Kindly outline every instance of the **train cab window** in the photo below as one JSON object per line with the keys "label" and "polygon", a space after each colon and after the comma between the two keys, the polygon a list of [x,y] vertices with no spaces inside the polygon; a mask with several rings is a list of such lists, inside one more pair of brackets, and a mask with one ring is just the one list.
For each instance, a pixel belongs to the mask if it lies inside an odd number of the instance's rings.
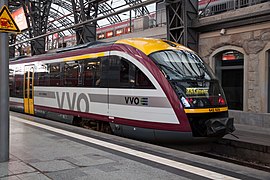
{"label": "train cab window", "polygon": [[70,62],[66,62],[61,66],[62,68],[62,78],[63,86],[72,87],[78,86],[79,72],[80,69],[79,66],[78,62],[74,61],[68,61]]}
{"label": "train cab window", "polygon": [[92,58],[94,59],[90,59],[84,60],[84,66],[83,64],[84,69],[83,74],[83,83],[85,87],[99,87],[101,82],[101,59],[99,58]]}
{"label": "train cab window", "polygon": [[49,67],[49,86],[60,86],[60,63],[55,63],[48,65]]}

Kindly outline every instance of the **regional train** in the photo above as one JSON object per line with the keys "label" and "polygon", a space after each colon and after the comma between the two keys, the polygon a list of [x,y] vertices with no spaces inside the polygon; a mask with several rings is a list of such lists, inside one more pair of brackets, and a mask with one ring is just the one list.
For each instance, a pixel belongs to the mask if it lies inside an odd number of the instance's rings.
{"label": "regional train", "polygon": [[228,108],[223,91],[217,79],[203,60],[193,51],[179,44],[167,40],[144,38],[130,38],[108,43],[100,42],[94,42],[71,48],[66,48],[53,53],[10,60],[9,72],[10,104],[11,110],[48,118],[68,123],[88,125],[99,130],[103,129],[110,131],[114,134],[140,140],[166,143],[197,142],[218,138],[234,131],[233,118],[228,118]]}

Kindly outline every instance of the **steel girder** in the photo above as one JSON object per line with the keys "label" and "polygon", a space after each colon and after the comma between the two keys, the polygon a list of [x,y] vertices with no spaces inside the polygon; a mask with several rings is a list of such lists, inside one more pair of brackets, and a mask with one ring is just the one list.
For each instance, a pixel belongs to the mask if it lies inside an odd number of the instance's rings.
{"label": "steel girder", "polygon": [[[25,0],[20,0],[23,6],[26,16],[29,29],[29,34],[30,38],[45,34],[47,31],[47,26],[50,9],[52,1],[53,0],[37,0],[33,1]],[[46,38],[42,37],[31,42],[31,53],[32,55],[36,55],[45,53],[45,39]]]}
{"label": "steel girder", "polygon": [[[96,18],[97,17],[98,7],[98,3],[94,2],[95,3],[88,2],[90,1],[86,2],[83,0],[71,0],[74,14],[74,20],[75,24],[77,24],[85,21],[92,18]],[[89,23],[79,27],[77,27],[74,29],[76,33],[77,43],[78,44],[83,44],[87,42],[95,41],[96,39],[96,22],[92,22],[94,23]]]}
{"label": "steel girder", "polygon": [[198,17],[198,1],[190,0],[175,0],[171,1],[169,0],[165,0],[166,4],[167,24],[167,37],[168,39],[173,41],[184,45],[192,49],[193,50],[197,51],[198,47],[198,34],[196,30],[192,27],[192,22],[196,20]]}
{"label": "steel girder", "polygon": [[[51,8],[50,15],[51,18],[53,18],[53,20],[48,22],[48,31],[53,31],[57,29],[64,28],[62,27],[67,27],[73,24],[72,20],[69,18],[63,18],[65,15],[64,14],[59,12],[53,8]],[[68,30],[70,34],[74,34],[74,31],[71,29]],[[60,32],[59,35],[61,36],[65,36],[65,33],[64,32]],[[52,11],[53,10],[55,11]]]}
{"label": "steel girder", "polygon": [[[107,2],[103,2],[105,3],[100,4],[98,8],[101,14],[102,13],[103,15],[107,15],[113,12],[115,12],[115,11]],[[120,17],[118,16],[120,15],[113,15],[115,16],[111,16],[106,19],[108,20],[110,24],[114,24],[122,21]]]}
{"label": "steel girder", "polygon": [[[138,8],[134,9],[135,15],[135,17],[142,16],[146,14],[149,14],[149,12],[147,8],[145,7],[140,7],[142,8]],[[142,0],[125,0],[126,4],[128,4],[130,6],[136,5],[137,4],[142,3]]]}

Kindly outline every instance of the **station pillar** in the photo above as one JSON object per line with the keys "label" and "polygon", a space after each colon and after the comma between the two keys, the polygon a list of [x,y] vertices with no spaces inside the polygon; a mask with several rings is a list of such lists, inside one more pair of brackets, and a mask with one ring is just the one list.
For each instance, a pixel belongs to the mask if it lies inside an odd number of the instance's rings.
{"label": "station pillar", "polygon": [[[9,49],[8,41],[9,43],[8,34],[9,33],[4,32],[0,32],[0,84],[0,162],[5,162],[9,160],[9,76],[8,78],[9,72],[9,52],[8,47]],[[0,8],[4,7],[3,6],[8,4],[8,0],[1,0],[0,3]]]}
{"label": "station pillar", "polygon": [[181,44],[186,46],[195,51],[199,50],[198,49],[198,33],[194,27],[193,29],[193,22],[198,20],[198,1],[190,0],[165,0],[166,5],[167,23],[167,39]]}

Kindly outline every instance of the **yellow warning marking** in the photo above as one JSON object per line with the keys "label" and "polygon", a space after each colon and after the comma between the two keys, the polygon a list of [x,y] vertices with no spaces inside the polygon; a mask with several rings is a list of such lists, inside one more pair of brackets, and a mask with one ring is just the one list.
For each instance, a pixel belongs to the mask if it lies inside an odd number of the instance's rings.
{"label": "yellow warning marking", "polygon": [[185,112],[188,113],[208,113],[221,112],[228,111],[228,107],[221,107],[217,108],[208,108],[192,109],[185,109]]}
{"label": "yellow warning marking", "polygon": [[10,11],[8,10],[7,6],[3,6],[0,12],[0,32],[12,32],[19,33],[21,32],[11,15]]}

